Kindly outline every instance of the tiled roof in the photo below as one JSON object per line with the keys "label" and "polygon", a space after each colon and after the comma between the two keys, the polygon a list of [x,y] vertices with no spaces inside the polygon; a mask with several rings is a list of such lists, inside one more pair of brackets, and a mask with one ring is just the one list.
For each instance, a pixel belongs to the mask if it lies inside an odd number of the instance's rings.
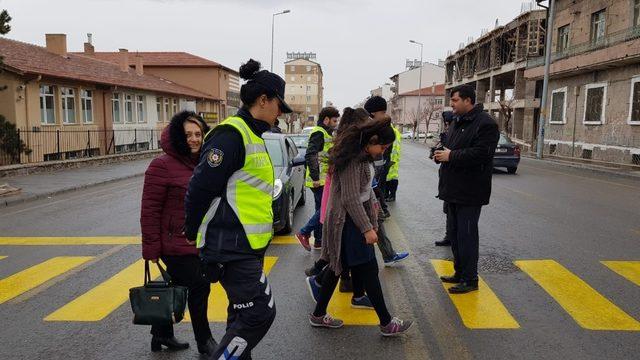
{"label": "tiled roof", "polygon": [[[140,55],[143,59],[143,65],[146,66],[179,67],[206,67],[223,68],[237,74],[237,71],[228,68],[216,62],[191,54],[184,52],[129,52],[129,66],[135,66],[135,56]],[[76,53],[74,54],[89,56],[102,60],[118,64],[120,60],[120,52],[96,52],[90,55],[82,53]]]}
{"label": "tiled roof", "polygon": [[422,88],[421,92],[417,90],[406,92],[398,95],[403,96],[418,96],[419,94],[422,96],[444,96],[445,94],[445,85],[443,84],[438,84],[436,85],[435,86],[435,91],[434,93],[434,88],[431,86]]}
{"label": "tiled roof", "polygon": [[27,74],[33,74],[65,79],[137,89],[198,98],[204,98],[212,100],[220,100],[199,91],[150,75],[145,74],[140,76],[132,69],[127,72],[121,71],[117,64],[71,53],[66,57],[50,52],[44,47],[0,37],[0,54],[4,57],[3,61],[6,68],[12,71]]}

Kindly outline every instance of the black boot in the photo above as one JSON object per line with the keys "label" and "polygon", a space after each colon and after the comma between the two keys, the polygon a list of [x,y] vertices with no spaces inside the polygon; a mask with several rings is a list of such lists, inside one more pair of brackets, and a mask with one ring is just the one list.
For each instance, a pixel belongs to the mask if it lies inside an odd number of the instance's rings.
{"label": "black boot", "polygon": [[445,283],[460,283],[460,279],[458,276],[454,275],[452,276],[440,276],[440,280]]}
{"label": "black boot", "polygon": [[349,293],[353,292],[352,278],[350,277],[346,277],[340,279],[339,291],[342,293]]}
{"label": "black boot", "polygon": [[464,281],[457,284],[448,289],[448,292],[452,294],[462,294],[478,290],[478,282],[477,280],[475,281]]}
{"label": "black boot", "polygon": [[440,241],[435,241],[435,246],[451,246],[451,241],[446,236]]}
{"label": "black boot", "polygon": [[168,338],[164,338],[153,336],[151,342],[151,350],[154,352],[161,351],[163,345],[170,350],[183,350],[189,348],[189,343],[185,342],[181,342],[175,338],[175,336]]}
{"label": "black boot", "polygon": [[217,348],[218,344],[212,337],[205,342],[202,343],[198,342],[198,352],[201,354],[209,356],[213,354]]}

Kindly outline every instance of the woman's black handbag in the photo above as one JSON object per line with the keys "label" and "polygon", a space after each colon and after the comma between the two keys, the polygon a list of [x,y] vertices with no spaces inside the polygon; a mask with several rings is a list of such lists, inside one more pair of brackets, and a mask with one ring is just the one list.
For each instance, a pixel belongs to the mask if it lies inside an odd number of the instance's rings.
{"label": "woman's black handbag", "polygon": [[134,314],[133,323],[139,325],[163,325],[177,323],[183,319],[187,302],[188,288],[181,286],[176,286],[171,283],[171,278],[164,268],[157,262],[163,281],[151,281],[151,276],[149,268],[149,262],[145,260],[145,271],[144,286],[129,289],[129,296],[132,309]]}

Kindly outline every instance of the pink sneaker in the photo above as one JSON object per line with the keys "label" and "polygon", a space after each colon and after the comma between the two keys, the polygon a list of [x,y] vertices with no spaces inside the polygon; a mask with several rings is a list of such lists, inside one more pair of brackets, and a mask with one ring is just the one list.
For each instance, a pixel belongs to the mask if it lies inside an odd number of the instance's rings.
{"label": "pink sneaker", "polygon": [[409,320],[401,320],[395,317],[393,317],[391,321],[385,326],[380,326],[381,335],[387,337],[397,336],[401,335],[407,332],[411,326],[412,326],[413,322]]}
{"label": "pink sneaker", "polygon": [[323,316],[317,317],[310,313],[309,318],[310,326],[317,327],[322,327],[335,329],[343,327],[343,321],[341,320],[332,318],[328,313]]}
{"label": "pink sneaker", "polygon": [[309,235],[305,235],[299,232],[294,235],[304,249],[308,251],[311,251],[311,247],[309,241],[310,237]]}

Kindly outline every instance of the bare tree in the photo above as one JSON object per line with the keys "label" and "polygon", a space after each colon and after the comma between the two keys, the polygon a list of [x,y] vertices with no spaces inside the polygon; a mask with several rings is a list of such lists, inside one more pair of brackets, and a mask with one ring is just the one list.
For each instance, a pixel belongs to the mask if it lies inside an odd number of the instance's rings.
{"label": "bare tree", "polygon": [[500,100],[499,103],[500,107],[499,112],[504,120],[503,123],[503,129],[500,129],[508,134],[511,134],[511,120],[513,116],[513,108],[515,100],[512,96],[509,100]]}
{"label": "bare tree", "polygon": [[[429,132],[429,128],[431,121],[435,119],[440,112],[442,111],[443,107],[441,104],[436,103],[435,98],[431,97],[432,98],[428,98],[422,111],[422,117],[425,122],[425,130],[427,134]],[[425,144],[427,141],[427,137],[425,133]]]}

